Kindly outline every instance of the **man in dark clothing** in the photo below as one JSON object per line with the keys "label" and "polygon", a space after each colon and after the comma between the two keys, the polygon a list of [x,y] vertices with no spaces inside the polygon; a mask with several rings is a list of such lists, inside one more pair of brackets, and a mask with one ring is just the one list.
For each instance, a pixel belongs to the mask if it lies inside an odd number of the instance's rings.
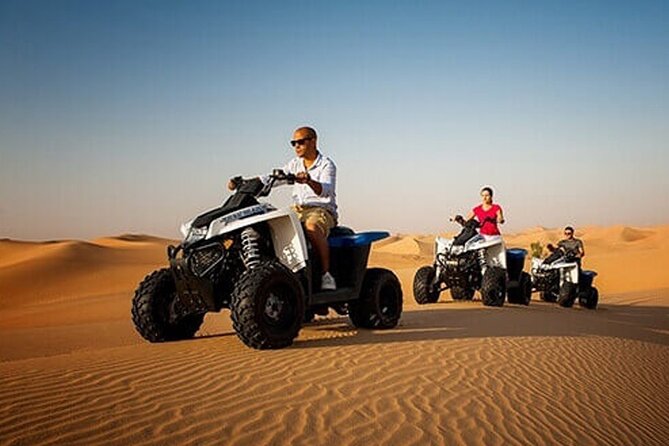
{"label": "man in dark clothing", "polygon": [[583,242],[581,240],[574,237],[574,228],[570,226],[566,226],[564,230],[565,239],[559,241],[557,247],[563,249],[565,253],[574,257],[580,268],[581,264],[581,259],[585,254]]}

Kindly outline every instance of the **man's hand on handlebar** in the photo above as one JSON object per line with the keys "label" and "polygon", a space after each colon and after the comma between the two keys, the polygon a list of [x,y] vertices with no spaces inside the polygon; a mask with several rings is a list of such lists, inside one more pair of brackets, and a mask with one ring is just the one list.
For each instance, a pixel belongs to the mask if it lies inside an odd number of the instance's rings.
{"label": "man's hand on handlebar", "polygon": [[242,181],[242,177],[238,176],[234,177],[229,180],[227,186],[230,191],[232,191],[238,188]]}
{"label": "man's hand on handlebar", "polygon": [[300,184],[304,184],[308,182],[311,178],[308,172],[299,172],[295,174],[295,182]]}

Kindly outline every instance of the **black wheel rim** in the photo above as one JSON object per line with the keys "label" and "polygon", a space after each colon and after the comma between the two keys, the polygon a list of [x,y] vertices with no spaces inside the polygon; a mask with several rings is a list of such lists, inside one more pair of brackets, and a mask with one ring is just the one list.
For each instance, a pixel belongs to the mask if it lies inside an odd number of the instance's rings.
{"label": "black wheel rim", "polygon": [[291,291],[286,286],[273,286],[268,289],[264,299],[262,300],[260,308],[263,322],[270,330],[281,330],[291,326],[294,322],[296,315],[296,309]]}

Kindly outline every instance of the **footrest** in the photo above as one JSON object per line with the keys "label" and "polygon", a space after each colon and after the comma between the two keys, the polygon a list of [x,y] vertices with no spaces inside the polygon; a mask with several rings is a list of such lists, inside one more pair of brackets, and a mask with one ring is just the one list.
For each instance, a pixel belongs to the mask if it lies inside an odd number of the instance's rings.
{"label": "footrest", "polygon": [[328,304],[337,302],[341,302],[351,300],[357,297],[353,294],[354,290],[353,288],[346,287],[344,288],[338,288],[337,290],[327,291],[320,291],[313,294],[311,301],[311,305],[324,304]]}

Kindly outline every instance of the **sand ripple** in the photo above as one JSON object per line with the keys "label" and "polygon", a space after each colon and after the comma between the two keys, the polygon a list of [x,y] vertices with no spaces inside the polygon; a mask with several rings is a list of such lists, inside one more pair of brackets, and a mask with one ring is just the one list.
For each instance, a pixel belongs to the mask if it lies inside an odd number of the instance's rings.
{"label": "sand ripple", "polygon": [[[406,306],[399,328],[386,331],[358,331],[342,317],[320,318],[305,328],[291,349],[258,352],[244,347],[231,331],[227,314],[207,318],[197,340],[159,345],[147,344],[133,330],[128,315],[132,289],[147,272],[163,264],[166,241],[144,236],[124,236],[87,242],[28,243],[0,240],[0,445],[265,445],[444,445],[669,445],[669,277],[667,273],[669,226],[643,229],[622,227],[580,229],[579,234],[586,242],[588,268],[600,271],[601,306],[595,311],[565,309],[535,301],[528,307],[483,308],[479,302],[454,302],[448,299],[418,309],[409,293],[416,268],[430,262],[433,236],[396,236],[381,243],[372,255],[371,264],[392,268],[402,280]],[[528,246],[532,241],[555,241],[559,231],[540,228],[506,238],[510,246]]]}
{"label": "sand ripple", "polygon": [[[601,337],[517,337],[426,340],[414,342],[383,342],[383,335],[354,333],[327,348],[320,345],[333,341],[308,330],[293,349],[274,352],[256,352],[247,349],[231,336],[215,337],[168,345],[145,345],[3,363],[0,368],[3,378],[0,388],[0,436],[2,444],[333,444],[356,445],[379,444],[553,444],[662,445],[669,441],[669,428],[666,415],[669,409],[669,350],[664,346],[632,340]],[[341,324],[334,320],[331,326],[336,335]]]}

